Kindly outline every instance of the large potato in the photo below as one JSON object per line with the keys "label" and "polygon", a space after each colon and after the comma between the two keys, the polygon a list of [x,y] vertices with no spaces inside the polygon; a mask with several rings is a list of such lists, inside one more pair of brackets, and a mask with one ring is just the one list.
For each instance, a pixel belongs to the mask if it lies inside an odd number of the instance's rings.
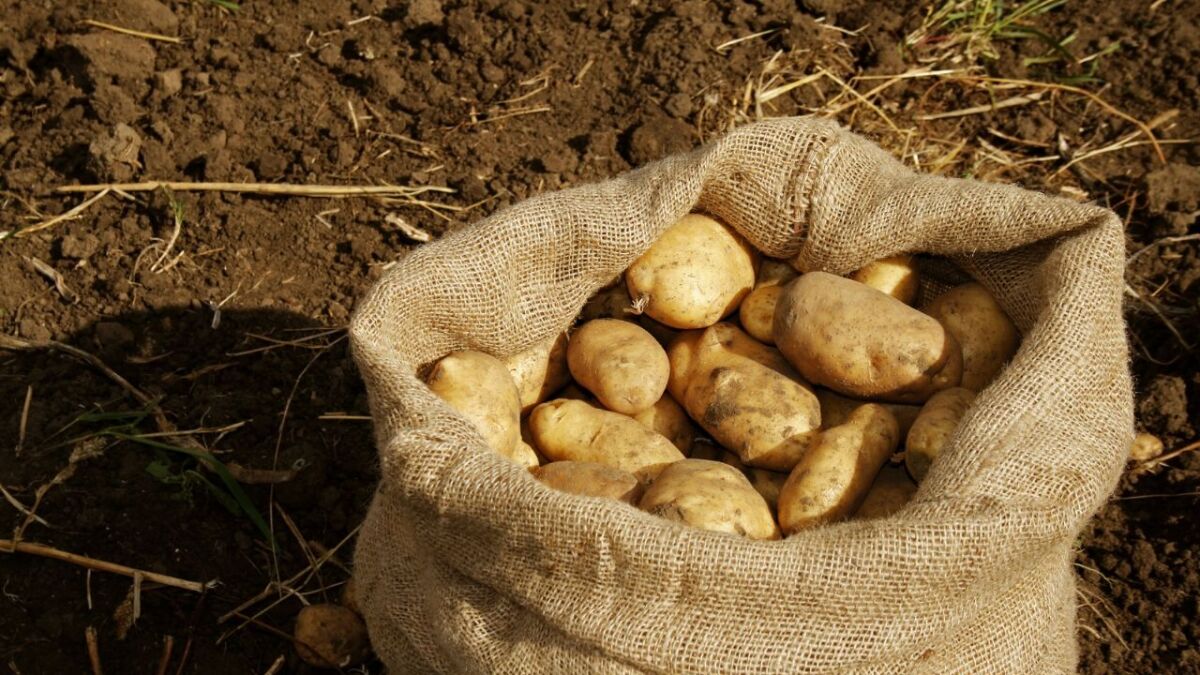
{"label": "large potato", "polygon": [[877,475],[897,447],[899,440],[898,425],[893,415],[885,408],[877,404],[868,404],[858,407],[843,424],[822,432],[819,439],[794,468],[781,489],[778,500],[779,525],[786,534],[844,518],[858,509]]}
{"label": "large potato", "polygon": [[[869,402],[845,397],[826,388],[814,387],[814,392],[820,403],[821,410],[822,428],[827,429],[842,424],[854,410]],[[921,406],[904,404],[881,402],[875,402],[889,409],[896,418],[899,425],[900,437],[904,439],[921,409]]]}
{"label": "large potato", "polygon": [[937,297],[926,309],[927,313],[939,321],[961,346],[963,363],[961,386],[979,392],[993,381],[1015,353],[1019,344],[1020,336],[1015,326],[990,293],[979,283],[968,283],[954,288]]}
{"label": "large potato", "polygon": [[650,317],[673,328],[690,329],[708,327],[733,312],[754,286],[758,254],[742,237],[713,218],[698,214],[688,214],[665,231],[653,245],[628,268],[625,277],[630,298]]}
{"label": "large potato", "polygon": [[600,409],[578,400],[557,399],[535,407],[529,418],[530,430],[539,449],[551,461],[583,461],[599,463],[644,476],[643,471],[684,459],[683,454],[666,438],[625,415]]}
{"label": "large potato", "polygon": [[746,297],[739,307],[739,320],[746,332],[758,341],[768,344],[774,344],[773,329],[775,307],[779,297],[782,293],[782,287],[797,276],[797,272],[787,263],[770,259],[764,259],[761,264],[755,287]]}
{"label": "large potato", "polygon": [[426,378],[426,383],[432,391],[476,426],[491,449],[523,466],[536,466],[536,456],[532,456],[525,448],[519,447],[520,435],[520,394],[506,366],[497,358],[481,352],[466,350],[451,353],[436,363]]}
{"label": "large potato", "polygon": [[661,398],[666,388],[670,367],[666,353],[660,344],[645,330],[632,322],[613,319],[597,319],[586,323],[571,334],[567,349],[567,361],[571,375],[577,383],[592,392],[605,407],[616,412],[632,415],[651,407]]}
{"label": "large potato", "polygon": [[974,400],[976,394],[967,388],[957,387],[936,393],[922,408],[907,435],[905,455],[905,464],[912,477],[919,482],[924,479],[932,463],[941,453],[946,442]]}
{"label": "large potato", "polygon": [[850,278],[882,292],[908,305],[912,305],[919,289],[919,278],[914,259],[911,255],[898,255],[871,262],[850,275]]}
{"label": "large potato", "polygon": [[680,406],[669,394],[665,394],[652,406],[634,415],[634,419],[668,439],[685,455],[689,453],[694,440],[697,434],[697,430],[692,421]]}
{"label": "large potato", "polygon": [[936,392],[959,384],[962,373],[962,354],[957,341],[938,321],[879,291],[852,280],[821,272],[811,272],[800,277],[786,287],[776,310],[774,331],[777,347],[807,380],[852,397],[904,403],[923,402]]}
{"label": "large potato", "polygon": [[526,350],[513,355],[503,360],[518,388],[521,405],[521,412],[525,413],[538,403],[546,399],[554,392],[566,385],[569,379],[566,357],[566,334],[561,334],[553,338],[543,341]]}
{"label": "large potato", "polygon": [[853,514],[857,518],[880,518],[892,515],[901,509],[910,501],[917,491],[917,486],[908,476],[903,469],[889,466],[884,466],[879,473],[858,510]]}
{"label": "large potato", "polygon": [[754,539],[778,539],[779,533],[768,505],[740,471],[723,463],[698,459],[687,459],[668,466],[657,476],[646,490],[638,505],[644,510],[661,517],[702,529],[742,535]]}
{"label": "large potato", "polygon": [[642,493],[642,488],[638,478],[631,473],[611,466],[592,462],[560,461],[546,464],[531,470],[534,476],[547,485],[558,490],[579,495],[609,498],[636,505]]}
{"label": "large potato", "polygon": [[771,354],[776,351],[757,343],[730,324],[719,324],[703,331],[700,335],[685,332],[669,349],[672,366],[672,393],[682,390],[679,401],[692,418],[718,442],[738,455],[746,465],[778,471],[789,471],[805,452],[820,427],[819,403],[810,388],[803,382],[789,377],[763,362],[778,362],[782,368],[787,365]]}

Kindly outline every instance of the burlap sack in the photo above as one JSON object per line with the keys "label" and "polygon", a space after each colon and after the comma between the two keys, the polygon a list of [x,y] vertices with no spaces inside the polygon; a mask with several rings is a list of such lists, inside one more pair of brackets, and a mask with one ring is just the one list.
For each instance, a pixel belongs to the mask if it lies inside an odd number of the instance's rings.
{"label": "burlap sack", "polygon": [[[1080,529],[1114,487],[1132,436],[1132,398],[1122,311],[1123,241],[1120,222],[1110,211],[1007,186],[915,174],[868,141],[819,119],[791,118],[748,125],[697,151],[664,160],[603,183],[538,196],[410,253],[384,276],[361,303],[351,327],[354,354],[368,387],[383,476],[358,541],[355,564],[358,593],[375,648],[392,672],[505,673],[647,672],[714,673],[834,672],[1041,673],[1073,671],[1076,663],[1076,595],[1071,553]],[[770,256],[796,259],[803,269],[845,273],[885,255],[918,250],[948,256],[994,292],[1022,331],[1023,347],[1003,375],[980,396],[909,507],[890,519],[827,526],[771,543],[680,527],[620,503],[553,492],[487,448],[475,429],[422,386],[415,371],[451,350],[469,348],[507,356],[567,328],[590,294],[626,268],[667,226],[692,209],[715,214]]]}

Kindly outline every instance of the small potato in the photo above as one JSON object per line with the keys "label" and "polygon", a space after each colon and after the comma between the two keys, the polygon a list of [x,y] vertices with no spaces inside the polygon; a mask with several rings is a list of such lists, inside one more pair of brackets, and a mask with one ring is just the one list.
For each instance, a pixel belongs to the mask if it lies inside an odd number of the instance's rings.
{"label": "small potato", "polygon": [[758,341],[768,344],[773,344],[773,323],[775,306],[784,286],[799,274],[785,262],[765,258],[761,264],[755,287],[739,306],[739,320],[746,332]]}
{"label": "small potato", "polygon": [[632,322],[610,319],[597,319],[584,324],[571,335],[567,349],[567,361],[571,375],[577,383],[592,392],[603,405],[610,410],[632,416],[651,407],[661,398],[666,388],[670,370],[667,354],[659,343],[646,331]]}
{"label": "small potato", "polygon": [[778,500],[779,525],[786,534],[844,518],[853,513],[861,504],[877,475],[899,444],[898,425],[893,415],[880,404],[867,404],[855,409],[844,424],[822,432],[819,439],[794,468],[781,489]]}
{"label": "small potato", "polygon": [[697,433],[697,429],[681,406],[668,394],[664,394],[653,406],[634,415],[634,419],[672,441],[675,446],[686,455],[690,450]]}
{"label": "small potato", "polygon": [[318,668],[348,668],[362,663],[370,654],[370,643],[365,623],[355,612],[348,608],[337,604],[314,604],[302,608],[297,616],[294,635],[297,652],[303,662]]}
{"label": "small potato", "polygon": [[639,475],[644,470],[685,459],[683,454],[666,438],[625,415],[600,409],[576,400],[558,399],[536,406],[530,415],[530,430],[537,446],[550,461],[588,461],[618,468]]}
{"label": "small potato", "polygon": [[664,518],[702,529],[741,535],[754,539],[779,539],[779,533],[769,507],[740,471],[723,463],[698,459],[686,459],[666,467],[648,487],[639,503],[641,509]]}
{"label": "small potato", "polygon": [[711,217],[698,214],[688,214],[667,229],[627,270],[625,277],[630,297],[650,317],[673,328],[692,329],[710,326],[733,312],[754,286],[758,254],[740,235]]}
{"label": "small potato", "polygon": [[578,495],[609,498],[636,505],[642,494],[642,488],[637,477],[631,473],[606,465],[592,462],[561,461],[550,463],[532,470],[536,478],[554,489]]}
{"label": "small potato", "polygon": [[910,501],[917,491],[917,486],[902,469],[885,465],[879,473],[858,510],[854,513],[854,517],[867,519],[887,517],[900,510]]}
{"label": "small potato", "polygon": [[919,278],[914,259],[911,255],[898,255],[871,262],[850,275],[850,278],[882,292],[908,305],[912,305],[919,289]]}
{"label": "small potato", "polygon": [[811,272],[800,277],[786,287],[776,310],[774,332],[777,347],[806,380],[852,397],[903,403],[923,402],[936,392],[959,384],[962,373],[962,352],[953,336],[936,320],[879,291],[849,279],[821,272]]}
{"label": "small potato", "polygon": [[907,435],[905,455],[905,465],[913,479],[919,482],[923,480],[933,462],[941,453],[944,445],[975,398],[975,393],[967,388],[957,387],[942,391],[934,395],[922,408]]}
{"label": "small potato", "polygon": [[926,309],[927,313],[939,321],[961,346],[963,363],[961,386],[979,392],[991,383],[1017,351],[1020,339],[1018,330],[993,297],[982,285],[973,282],[953,288],[934,299]]}
{"label": "small potato", "polygon": [[520,438],[520,394],[508,370],[501,361],[485,353],[466,350],[451,353],[437,362],[426,378],[426,383],[432,391],[476,426],[488,444],[494,451],[515,461],[524,456],[523,452],[514,449]]}
{"label": "small potato", "polygon": [[[824,388],[814,387],[814,392],[820,402],[821,410],[822,428],[827,429],[842,424],[856,408],[869,402],[846,397]],[[900,431],[900,437],[904,438],[921,410],[921,406],[881,402],[875,402],[889,409],[897,419]]]}
{"label": "small potato", "polygon": [[1136,434],[1130,448],[1129,458],[1131,461],[1144,462],[1155,458],[1161,455],[1164,450],[1164,445],[1162,441],[1155,436],[1144,432]]}
{"label": "small potato", "polygon": [[624,281],[622,278],[614,285],[599,290],[587,301],[581,310],[577,322],[580,324],[600,318],[632,319],[636,314]]}
{"label": "small potato", "polygon": [[569,379],[566,356],[566,334],[561,334],[556,337],[542,342],[524,351],[502,359],[518,388],[520,396],[522,415],[535,405],[546,399],[553,393],[568,383]]}

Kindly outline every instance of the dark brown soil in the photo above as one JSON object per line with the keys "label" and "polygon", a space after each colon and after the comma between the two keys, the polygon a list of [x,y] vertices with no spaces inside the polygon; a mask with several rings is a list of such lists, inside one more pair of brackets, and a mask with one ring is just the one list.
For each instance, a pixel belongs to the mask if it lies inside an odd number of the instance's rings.
{"label": "dark brown soil", "polygon": [[[145,409],[98,370],[59,353],[0,351],[0,484],[26,506],[82,446],[102,450],[46,494],[24,539],[118,563],[220,585],[205,595],[145,586],[139,619],[122,640],[114,613],[130,591],[129,579],[28,556],[0,556],[0,663],[19,673],[88,672],[84,630],[94,625],[108,672],[155,672],[168,634],[175,639],[170,669],[190,673],[262,673],[282,654],[286,672],[305,672],[288,643],[264,625],[289,632],[300,602],[291,597],[218,643],[238,622],[217,619],[264,588],[277,566],[284,579],[307,565],[306,554],[283,521],[285,512],[305,539],[330,548],[354,531],[377,479],[369,426],[358,419],[330,419],[328,413],[366,414],[364,394],[341,334],[314,330],[344,326],[362,291],[412,243],[389,214],[436,236],[536,193],[603,178],[700,142],[755,114],[742,97],[778,50],[793,67],[822,63],[878,74],[903,72],[919,56],[898,46],[925,16],[926,3],[891,10],[877,3],[824,0],[706,3],[344,0],[249,3],[231,12],[210,1],[84,0],[68,4],[1,1],[0,12],[0,231],[18,230],[79,204],[80,197],[49,194],[56,185],[154,180],[446,186],[455,192],[419,195],[434,205],[180,192],[181,232],[164,257],[176,223],[164,192],[106,196],[76,219],[0,243],[0,332],[36,341],[58,340],[92,352],[159,403],[172,425],[195,433],[223,462],[258,469],[299,469],[288,483],[244,486],[250,500],[273,523],[280,548],[276,557],[249,518],[225,508],[219,478],[178,453],[102,434],[156,432],[154,417],[106,416]],[[1134,128],[1086,100],[1059,92],[1050,104],[920,124],[930,136],[1060,151],[1059,159],[989,176],[1056,192],[1068,186],[1116,209],[1128,219],[1130,252],[1160,242],[1131,261],[1129,279],[1190,343],[1200,334],[1200,245],[1165,239],[1198,233],[1200,152],[1195,145],[1165,144],[1166,164],[1146,144],[1102,155],[1054,176],[1073,153],[1110,144]],[[1083,672],[1200,672],[1200,556],[1190,516],[1199,505],[1200,451],[1126,481],[1080,543]],[[1047,53],[1037,41],[1003,41],[982,66],[997,76],[1042,79],[1093,74],[1082,86],[1142,121],[1179,110],[1157,128],[1162,138],[1200,138],[1200,4],[1078,0],[1035,21],[1049,35],[1079,34],[1069,48],[1078,58],[1119,40],[1122,47],[1087,66],[1027,65],[1021,59]],[[1148,303],[1130,299],[1129,312],[1141,425],[1176,448],[1200,434],[1198,351],[1185,348]],[[890,89],[884,108],[899,119],[988,101],[979,93],[912,82]],[[768,114],[801,114],[822,102],[814,87],[800,87],[770,102]],[[332,562],[304,590],[310,603],[336,597],[347,574]],[[85,18],[182,38],[179,45],[128,36],[83,23]],[[842,121],[875,136],[879,122],[855,113]],[[717,51],[716,44],[769,29],[775,32]],[[33,265],[36,259],[61,275],[61,290]],[[0,509],[14,528],[25,519],[5,500]]]}

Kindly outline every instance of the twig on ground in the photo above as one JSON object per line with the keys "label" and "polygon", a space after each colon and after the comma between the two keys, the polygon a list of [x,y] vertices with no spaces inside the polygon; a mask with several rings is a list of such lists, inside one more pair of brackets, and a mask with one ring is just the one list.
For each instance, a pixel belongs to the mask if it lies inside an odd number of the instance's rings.
{"label": "twig on ground", "polygon": [[0,483],[0,493],[11,506],[26,517],[27,521],[31,521],[36,522],[46,527],[50,527],[50,524],[21,502],[8,491],[2,483]]}
{"label": "twig on ground", "polygon": [[1196,441],[1179,448],[1171,451],[1148,460],[1140,464],[1138,468],[1141,470],[1148,470],[1160,465],[1170,460],[1192,451],[1200,450],[1200,441]]}
{"label": "twig on ground", "polygon": [[8,235],[12,237],[23,237],[38,231],[51,227],[60,222],[77,218],[88,208],[108,194],[113,189],[101,186],[97,189],[98,193],[67,211],[42,222],[16,231]]}
{"label": "twig on ground", "polygon": [[18,428],[18,439],[14,450],[15,456],[20,457],[26,440],[28,416],[30,411],[33,393],[33,386],[28,384]]}
{"label": "twig on ground", "polygon": [[268,669],[269,670],[264,671],[263,675],[277,675],[282,669],[286,662],[285,655],[280,654],[276,659]]}
{"label": "twig on ground", "polygon": [[215,587],[217,581],[201,582],[191,581],[167,575],[141,570],[123,565],[71,553],[52,547],[30,542],[15,542],[5,539],[0,539],[0,552],[11,553],[21,553],[59,560],[90,569],[131,577],[139,573],[145,580],[164,585],[194,592],[203,592],[205,589]]}
{"label": "twig on ground", "polygon": [[155,675],[166,675],[167,669],[169,665],[173,650],[174,643],[174,639],[172,635],[165,635],[164,640],[163,651],[157,667],[155,671]]}
{"label": "twig on ground", "polygon": [[90,19],[84,19],[81,23],[95,27],[104,29],[149,40],[179,44],[183,41],[180,38],[126,28],[108,23]]}
{"label": "twig on ground", "polygon": [[89,625],[85,630],[85,637],[89,659],[93,675],[103,675],[103,670],[100,657],[97,632],[94,626]]}

